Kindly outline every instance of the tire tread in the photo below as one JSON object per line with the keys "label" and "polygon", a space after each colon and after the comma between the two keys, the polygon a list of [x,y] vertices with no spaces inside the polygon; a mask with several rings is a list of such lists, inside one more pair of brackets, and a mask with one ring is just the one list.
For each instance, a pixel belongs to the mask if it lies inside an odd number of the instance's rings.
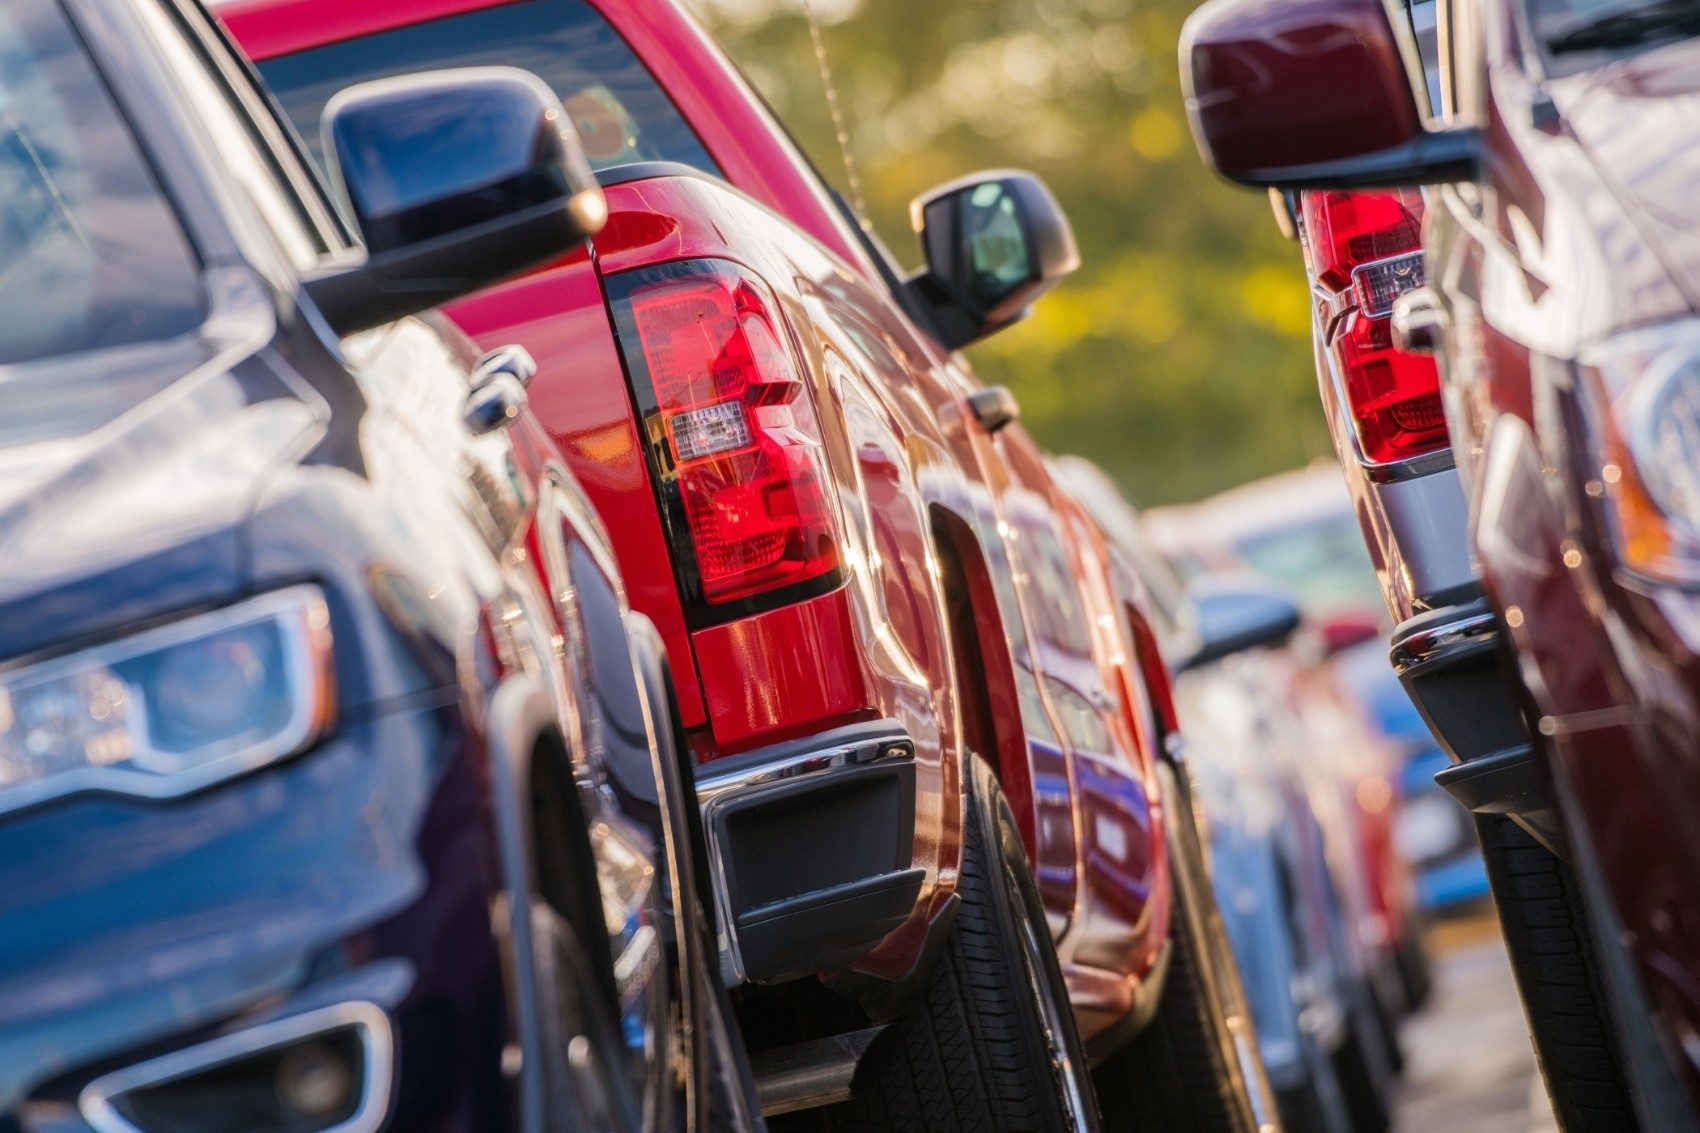
{"label": "tire tread", "polygon": [[1624,1070],[1577,879],[1569,867],[1510,820],[1501,816],[1479,815],[1477,826],[1504,936],[1530,1028],[1531,1038],[1560,1127],[1568,1133],[1636,1133],[1640,1129]]}
{"label": "tire tread", "polygon": [[920,1005],[887,1027],[865,1054],[852,1085],[853,1100],[833,1109],[834,1128],[841,1130],[949,1131],[955,1133],[1035,1133],[1062,1128],[1053,1082],[1039,1080],[1048,1069],[1048,1054],[1033,1005],[1022,1002],[1028,988],[1014,927],[1022,913],[1003,886],[1001,867],[994,857],[997,831],[988,828],[985,805],[1006,810],[989,774],[976,769],[975,794],[991,793],[991,799],[969,798],[957,892],[960,899],[951,935],[936,963]]}

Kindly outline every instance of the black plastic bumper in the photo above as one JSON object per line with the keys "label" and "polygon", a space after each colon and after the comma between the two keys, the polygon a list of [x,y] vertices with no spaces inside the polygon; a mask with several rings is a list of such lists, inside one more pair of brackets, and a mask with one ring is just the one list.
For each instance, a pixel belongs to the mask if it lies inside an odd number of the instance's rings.
{"label": "black plastic bumper", "polygon": [[1426,613],[1402,623],[1394,632],[1390,657],[1404,687],[1454,765],[1436,774],[1436,782],[1472,812],[1506,814],[1555,852],[1563,854],[1563,840],[1548,771],[1531,738],[1520,698],[1515,667],[1501,644],[1498,619],[1484,596]]}
{"label": "black plastic bumper", "polygon": [[729,982],[772,982],[815,973],[826,974],[848,966],[903,923],[914,910],[926,873],[913,865],[915,771],[912,742],[895,724],[859,725],[717,762],[699,770],[698,795],[703,808],[722,919],[722,969]]}

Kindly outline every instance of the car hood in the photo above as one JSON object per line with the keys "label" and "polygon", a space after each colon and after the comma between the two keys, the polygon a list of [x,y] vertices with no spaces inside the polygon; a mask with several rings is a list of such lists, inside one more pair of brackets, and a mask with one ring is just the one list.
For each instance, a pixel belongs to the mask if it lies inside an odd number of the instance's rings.
{"label": "car hood", "polygon": [[229,320],[216,314],[201,335],[0,369],[0,552],[0,660],[106,633],[179,610],[229,601],[243,591],[244,526],[260,486],[280,461],[303,450],[322,412],[309,392],[305,397],[254,348],[271,340],[261,325],[233,337]]}
{"label": "car hood", "polygon": [[1550,88],[1569,126],[1590,156],[1599,173],[1693,307],[1700,310],[1700,40],[1686,40],[1551,83]]}

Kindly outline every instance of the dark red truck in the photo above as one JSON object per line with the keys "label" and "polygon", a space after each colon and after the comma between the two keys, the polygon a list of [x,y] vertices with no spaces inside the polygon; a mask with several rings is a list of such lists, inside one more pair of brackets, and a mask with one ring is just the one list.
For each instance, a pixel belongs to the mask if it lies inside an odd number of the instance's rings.
{"label": "dark red truck", "polygon": [[[692,746],[720,908],[722,957],[770,1114],[843,1102],[847,1118],[896,1129],[1097,1127],[1087,1054],[1098,1064],[1108,1126],[1156,1119],[1164,1129],[1257,1129],[1257,1064],[1231,1017],[1241,1010],[1176,770],[1166,757],[1166,677],[1131,609],[1094,606],[1086,549],[1006,390],[981,388],[954,350],[1009,324],[1077,261],[1070,229],[1043,185],[1024,173],[988,173],[936,190],[914,210],[928,266],[907,278],[808,165],[739,74],[687,14],[669,0],[236,0],[216,8],[314,150],[325,103],[348,84],[429,69],[504,63],[537,73],[561,96],[605,189],[610,217],[591,247],[448,309],[481,344],[523,344],[541,366],[529,398],[608,525],[631,601],[664,635]],[[1209,1056],[1176,1073],[1173,1051],[1199,1043]]]}
{"label": "dark red truck", "polygon": [[1206,160],[1233,181],[1288,190],[1423,189],[1425,284],[1390,307],[1390,343],[1437,357],[1447,430],[1468,504],[1469,542],[1486,600],[1474,624],[1427,636],[1454,652],[1486,637],[1516,675],[1536,748],[1463,761],[1475,806],[1514,817],[1531,838],[1483,840],[1497,897],[1509,886],[1532,912],[1526,931],[1509,933],[1525,1000],[1558,1118],[1568,1131],[1700,1129],[1700,759],[1700,194],[1700,6],[1688,0],[1438,0],[1433,101],[1425,100],[1412,26],[1380,0],[1297,0],[1278,9],[1257,0],[1210,0],[1190,21],[1182,47],[1194,123]]}

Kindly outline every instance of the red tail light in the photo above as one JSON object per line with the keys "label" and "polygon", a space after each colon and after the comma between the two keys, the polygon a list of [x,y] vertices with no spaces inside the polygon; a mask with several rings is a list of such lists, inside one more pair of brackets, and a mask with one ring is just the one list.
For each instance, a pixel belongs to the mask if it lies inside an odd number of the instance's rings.
{"label": "red tail light", "polygon": [[1321,302],[1325,340],[1337,365],[1364,457],[1372,463],[1391,463],[1445,448],[1447,440],[1438,373],[1433,359],[1397,351],[1391,344],[1390,314],[1398,296],[1425,283],[1420,233],[1423,198],[1416,189],[1379,192],[1310,192],[1303,195],[1303,212],[1307,249],[1318,285],[1327,295]]}
{"label": "red tail light", "polygon": [[713,606],[745,604],[759,596],[782,601],[810,582],[836,584],[840,568],[840,539],[813,397],[782,320],[764,288],[732,264],[697,260],[610,278],[609,287],[666,515],[674,531],[675,556],[688,595]]}

